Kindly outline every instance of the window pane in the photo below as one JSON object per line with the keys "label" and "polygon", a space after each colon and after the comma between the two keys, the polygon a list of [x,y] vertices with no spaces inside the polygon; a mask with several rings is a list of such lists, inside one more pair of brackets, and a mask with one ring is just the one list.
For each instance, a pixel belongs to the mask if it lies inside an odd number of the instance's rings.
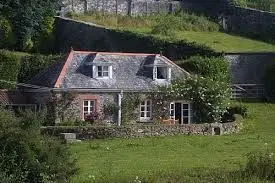
{"label": "window pane", "polygon": [[143,106],[141,106],[141,111],[145,111],[145,107]]}
{"label": "window pane", "polygon": [[149,112],[147,112],[146,115],[146,117],[150,118],[151,117],[151,113]]}
{"label": "window pane", "polygon": [[88,112],[88,107],[84,107],[84,112]]}
{"label": "window pane", "polygon": [[103,71],[108,72],[108,66],[104,66],[103,69]]}
{"label": "window pane", "polygon": [[90,112],[94,111],[93,110],[93,107],[90,107]]}
{"label": "window pane", "polygon": [[183,109],[189,109],[189,104],[183,104]]}
{"label": "window pane", "polygon": [[104,77],[108,76],[108,72],[103,72],[103,76],[106,76]]}
{"label": "window pane", "polygon": [[150,111],[150,107],[147,106],[146,110],[149,111]]}
{"label": "window pane", "polygon": [[88,106],[88,101],[84,101],[84,106]]}
{"label": "window pane", "polygon": [[183,110],[183,116],[188,116],[188,110]]}
{"label": "window pane", "polygon": [[144,117],[145,113],[143,112],[141,112],[141,117]]}
{"label": "window pane", "polygon": [[186,124],[188,123],[188,117],[184,117],[183,119],[183,123]]}
{"label": "window pane", "polygon": [[167,79],[167,69],[168,71],[167,67],[158,67],[156,68],[157,70],[157,79]]}
{"label": "window pane", "polygon": [[149,100],[147,100],[147,105],[150,106],[151,105],[151,101]]}
{"label": "window pane", "polygon": [[145,101],[143,101],[142,100],[141,105],[145,105]]}
{"label": "window pane", "polygon": [[90,101],[90,106],[94,106],[94,101],[92,101],[94,100]]}
{"label": "window pane", "polygon": [[102,72],[100,72],[102,71],[98,72],[98,77],[102,77]]}
{"label": "window pane", "polygon": [[98,66],[98,70],[99,72],[102,71],[102,66]]}

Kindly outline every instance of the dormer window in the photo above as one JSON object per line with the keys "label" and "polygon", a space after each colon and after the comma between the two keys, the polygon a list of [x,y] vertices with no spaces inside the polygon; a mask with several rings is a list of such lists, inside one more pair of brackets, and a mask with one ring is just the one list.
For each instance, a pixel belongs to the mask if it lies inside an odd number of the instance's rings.
{"label": "dormer window", "polygon": [[92,74],[93,78],[98,78],[98,79],[102,78],[103,79],[107,79],[112,78],[113,73],[112,72],[112,65],[111,65],[107,63],[94,63],[93,65],[93,69]]}
{"label": "dormer window", "polygon": [[166,66],[155,66],[154,69],[154,80],[170,80],[171,76],[171,68]]}
{"label": "dormer window", "polygon": [[105,77],[109,77],[109,66],[97,66],[98,77],[101,78]]}

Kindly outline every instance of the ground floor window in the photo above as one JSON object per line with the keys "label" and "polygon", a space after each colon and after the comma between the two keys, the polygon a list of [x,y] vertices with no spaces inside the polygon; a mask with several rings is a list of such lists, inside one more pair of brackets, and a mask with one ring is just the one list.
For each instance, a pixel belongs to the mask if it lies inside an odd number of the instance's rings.
{"label": "ground floor window", "polygon": [[192,123],[192,115],[193,117],[192,105],[191,103],[182,101],[177,101],[175,102],[171,102],[170,105],[170,118],[173,119],[177,120],[179,124],[188,124]]}
{"label": "ground floor window", "polygon": [[84,119],[89,115],[90,115],[95,112],[95,102],[97,101],[93,100],[84,100],[83,103],[83,113]]}
{"label": "ground floor window", "polygon": [[150,100],[144,100],[146,101],[142,101],[140,104],[140,121],[143,122],[147,122],[151,120],[152,116],[152,101]]}

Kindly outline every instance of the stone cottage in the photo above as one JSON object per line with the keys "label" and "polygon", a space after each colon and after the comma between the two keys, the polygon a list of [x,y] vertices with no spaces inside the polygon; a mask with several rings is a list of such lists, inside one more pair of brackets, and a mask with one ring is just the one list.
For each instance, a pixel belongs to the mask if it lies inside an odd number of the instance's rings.
{"label": "stone cottage", "polygon": [[[184,70],[167,58],[159,54],[127,53],[96,52],[84,51],[77,51],[71,50],[66,59],[46,69],[33,78],[29,83],[34,86],[39,86],[39,88],[31,89],[25,89],[25,92],[28,93],[33,103],[45,105],[53,100],[52,98],[61,99],[69,93],[70,102],[66,103],[64,100],[60,102],[64,107],[55,112],[56,121],[63,120],[85,120],[86,116],[96,113],[102,113],[105,104],[112,103],[118,106],[117,114],[108,121],[121,125],[122,107],[122,101],[124,96],[129,93],[148,94],[155,92],[158,86],[162,86],[169,85],[173,79],[189,77],[189,73]],[[169,114],[170,118],[181,124],[192,122],[192,105],[183,99],[177,101],[169,102],[166,109]],[[144,97],[137,107],[138,113],[137,119],[132,119],[138,122],[148,123],[152,121],[152,115],[154,112],[153,101]]]}

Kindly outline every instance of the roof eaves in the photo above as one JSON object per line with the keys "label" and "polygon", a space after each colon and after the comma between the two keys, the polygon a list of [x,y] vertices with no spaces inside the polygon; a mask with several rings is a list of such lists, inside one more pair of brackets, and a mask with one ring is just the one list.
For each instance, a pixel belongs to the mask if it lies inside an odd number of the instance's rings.
{"label": "roof eaves", "polygon": [[59,88],[61,84],[62,80],[66,73],[70,62],[72,59],[75,51],[73,50],[71,50],[66,60],[60,73],[57,80],[54,85],[54,88]]}

